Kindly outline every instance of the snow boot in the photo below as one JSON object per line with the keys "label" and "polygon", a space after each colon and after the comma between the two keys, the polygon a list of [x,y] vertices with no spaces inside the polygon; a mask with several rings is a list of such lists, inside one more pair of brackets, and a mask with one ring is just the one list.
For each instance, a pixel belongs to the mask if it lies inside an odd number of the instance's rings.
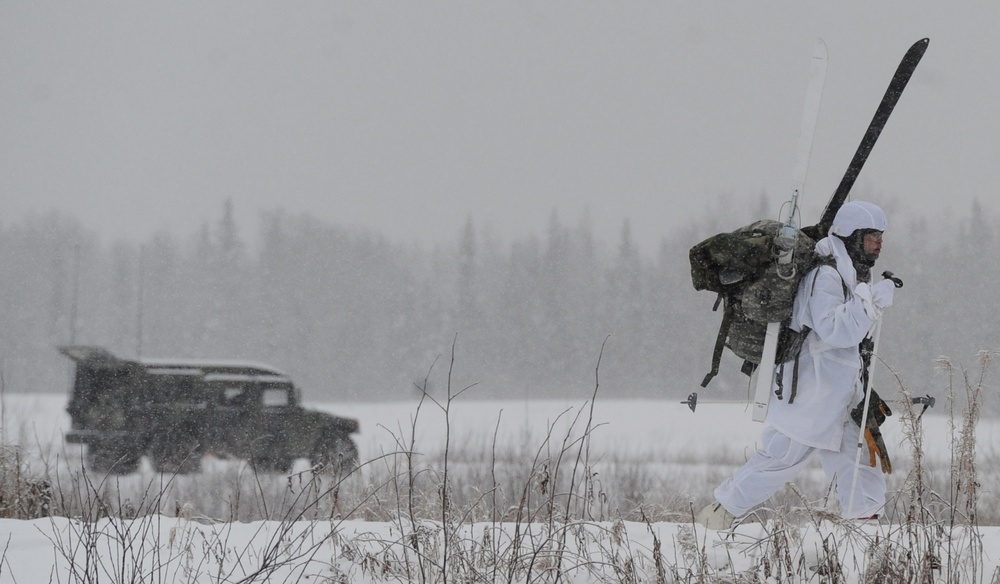
{"label": "snow boot", "polygon": [[713,502],[701,510],[695,518],[695,522],[700,524],[709,529],[718,530],[723,530],[730,529],[737,518],[727,510],[721,503]]}

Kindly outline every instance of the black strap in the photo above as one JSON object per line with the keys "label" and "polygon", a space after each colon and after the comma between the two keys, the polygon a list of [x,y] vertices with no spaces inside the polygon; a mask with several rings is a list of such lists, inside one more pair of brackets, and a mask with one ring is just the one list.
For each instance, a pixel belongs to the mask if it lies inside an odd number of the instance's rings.
{"label": "black strap", "polygon": [[792,386],[789,398],[789,404],[793,403],[796,396],[799,371],[799,366],[801,351],[796,354],[794,361],[793,368],[793,375]]}
{"label": "black strap", "polygon": [[[707,374],[702,383],[701,387],[705,388],[716,375],[718,374],[722,356],[725,346],[725,342],[728,336],[732,316],[730,304],[727,304],[723,312],[723,316],[713,354],[712,365],[711,371]],[[717,309],[722,299],[721,293],[715,304],[715,309]]]}
{"label": "black strap", "polygon": [[783,400],[783,378],[784,368],[783,364],[778,367],[775,376],[775,384],[777,385],[777,389],[775,391],[776,396],[779,400]]}
{"label": "black strap", "polygon": [[[799,372],[799,368],[801,349],[796,352],[793,360],[792,381],[788,403],[792,404],[796,396]],[[775,378],[777,389],[775,390],[776,396],[780,401],[783,397],[783,388],[784,364],[778,364],[778,369]],[[800,334],[807,335],[810,330],[807,326]]]}

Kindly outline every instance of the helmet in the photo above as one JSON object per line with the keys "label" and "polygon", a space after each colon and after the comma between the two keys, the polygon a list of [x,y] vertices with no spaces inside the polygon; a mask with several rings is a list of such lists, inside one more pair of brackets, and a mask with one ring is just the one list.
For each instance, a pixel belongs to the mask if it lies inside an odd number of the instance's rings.
{"label": "helmet", "polygon": [[870,230],[885,231],[887,224],[887,218],[885,212],[880,208],[872,203],[861,201],[850,201],[841,206],[836,215],[830,230],[830,234],[842,237],[847,237],[857,230]]}

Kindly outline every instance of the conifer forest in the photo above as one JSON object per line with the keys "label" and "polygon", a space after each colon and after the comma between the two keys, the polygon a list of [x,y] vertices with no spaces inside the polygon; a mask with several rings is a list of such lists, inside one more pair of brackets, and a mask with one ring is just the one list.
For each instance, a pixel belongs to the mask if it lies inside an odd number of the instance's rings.
{"label": "conifer forest", "polygon": [[[474,396],[488,398],[591,396],[597,382],[603,398],[680,398],[697,389],[709,397],[743,397],[746,385],[735,357],[723,361],[723,373],[705,390],[698,386],[709,367],[720,316],[712,311],[714,295],[692,289],[688,264],[688,248],[704,238],[777,213],[763,196],[749,206],[723,195],[708,203],[702,217],[683,229],[664,232],[658,250],[639,249],[625,220],[615,241],[596,238],[585,219],[564,218],[553,210],[546,232],[504,242],[470,220],[455,227],[453,242],[429,247],[278,210],[262,213],[258,225],[236,224],[230,203],[192,235],[159,232],[140,242],[108,242],[67,214],[51,213],[0,224],[0,371],[6,392],[67,392],[72,365],[56,348],[68,344],[104,346],[120,356],[227,358],[265,362],[287,371],[299,385],[306,400],[341,401],[410,399],[423,387],[433,394],[449,380],[457,387],[474,386]],[[977,351],[1000,346],[996,259],[1000,253],[997,215],[977,204],[946,217],[925,217],[903,211],[898,200],[883,203],[891,219],[877,273],[890,269],[905,281],[884,324],[878,356],[912,393],[937,392],[943,381],[935,379],[935,360],[943,355],[971,366]],[[897,383],[884,368],[874,383]]]}

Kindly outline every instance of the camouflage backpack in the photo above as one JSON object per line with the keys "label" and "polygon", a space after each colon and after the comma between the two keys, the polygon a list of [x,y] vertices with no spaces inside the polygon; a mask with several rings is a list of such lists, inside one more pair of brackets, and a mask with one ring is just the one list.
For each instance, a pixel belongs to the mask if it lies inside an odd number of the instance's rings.
{"label": "camouflage backpack", "polygon": [[792,264],[778,268],[773,242],[782,225],[779,221],[761,220],[731,232],[720,233],[693,246],[689,252],[692,280],[695,290],[708,290],[719,294],[713,309],[717,310],[721,302],[724,306],[723,316],[713,355],[712,368],[702,383],[703,388],[717,375],[724,347],[728,347],[744,361],[742,372],[749,376],[760,363],[767,325],[772,322],[782,322],[775,363],[781,364],[795,359],[809,330],[795,331],[788,327],[801,278],[818,265],[835,265],[832,257],[815,255],[815,240],[798,230]]}

